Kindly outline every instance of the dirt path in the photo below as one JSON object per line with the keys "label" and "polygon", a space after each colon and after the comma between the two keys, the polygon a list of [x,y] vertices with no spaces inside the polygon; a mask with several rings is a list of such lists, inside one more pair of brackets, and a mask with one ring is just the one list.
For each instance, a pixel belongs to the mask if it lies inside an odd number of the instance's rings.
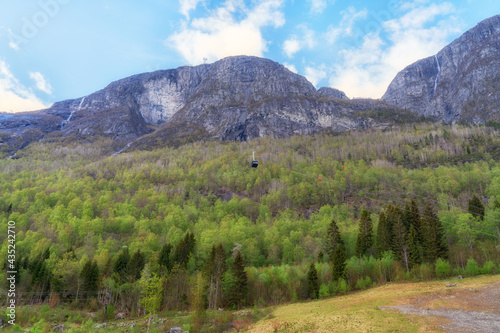
{"label": "dirt path", "polygon": [[491,285],[475,289],[471,288],[461,289],[459,285],[449,287],[446,291],[429,295],[422,295],[412,300],[411,304],[381,307],[384,310],[395,310],[405,314],[434,317],[429,319],[436,325],[441,327],[445,332],[477,332],[496,333],[500,332],[500,283],[496,283]]}

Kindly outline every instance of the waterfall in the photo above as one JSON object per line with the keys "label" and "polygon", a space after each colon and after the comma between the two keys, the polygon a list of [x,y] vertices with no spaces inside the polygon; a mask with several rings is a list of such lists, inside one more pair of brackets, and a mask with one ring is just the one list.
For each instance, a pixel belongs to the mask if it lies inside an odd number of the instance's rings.
{"label": "waterfall", "polygon": [[83,97],[77,109],[73,109],[70,114],[68,118],[64,121],[63,121],[62,125],[64,126],[68,124],[76,111],[82,110],[81,109],[85,99],[85,97]]}

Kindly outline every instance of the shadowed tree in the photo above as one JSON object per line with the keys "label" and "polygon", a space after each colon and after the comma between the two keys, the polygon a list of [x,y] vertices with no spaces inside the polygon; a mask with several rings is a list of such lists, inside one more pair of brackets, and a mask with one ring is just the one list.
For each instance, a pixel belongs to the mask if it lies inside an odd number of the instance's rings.
{"label": "shadowed tree", "polygon": [[332,221],[329,226],[327,230],[326,251],[329,256],[330,260],[332,260],[333,255],[335,251],[338,246],[344,246],[343,242],[341,238],[340,232],[335,220],[333,218]]}
{"label": "shadowed tree", "polygon": [[485,210],[485,209],[479,198],[475,195],[474,195],[472,199],[468,201],[468,211],[474,218],[478,218],[482,221],[484,220]]}
{"label": "shadowed tree", "polygon": [[317,299],[319,296],[319,282],[317,270],[316,270],[314,262],[311,262],[309,270],[307,274],[308,288],[308,297],[313,299]]}
{"label": "shadowed tree", "polygon": [[363,210],[361,214],[359,225],[359,229],[358,236],[356,244],[356,255],[361,258],[364,255],[373,255],[373,228],[371,218],[368,211]]}
{"label": "shadowed tree", "polygon": [[345,278],[346,272],[346,265],[347,257],[344,250],[343,246],[338,246],[333,255],[333,266],[332,279],[334,280],[338,280],[341,278]]}

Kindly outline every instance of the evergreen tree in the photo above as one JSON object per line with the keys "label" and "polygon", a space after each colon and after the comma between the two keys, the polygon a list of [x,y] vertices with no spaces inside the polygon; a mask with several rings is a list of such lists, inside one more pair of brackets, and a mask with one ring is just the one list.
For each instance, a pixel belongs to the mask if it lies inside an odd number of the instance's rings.
{"label": "evergreen tree", "polygon": [[127,265],[127,274],[130,282],[134,282],[140,279],[142,270],[143,270],[145,265],[145,260],[144,255],[139,249],[132,257],[129,261]]}
{"label": "evergreen tree", "polygon": [[92,261],[93,260],[88,260],[83,267],[80,273],[80,277],[83,282],[82,288],[83,286],[84,292],[88,295],[93,295],[97,294],[98,290],[99,276],[99,270],[96,262]]}
{"label": "evergreen tree", "polygon": [[170,254],[172,249],[172,245],[168,243],[165,243],[160,252],[159,261],[159,263],[160,267],[164,267],[167,271],[168,272],[170,272],[172,268],[172,264],[170,260]]}
{"label": "evergreen tree", "polygon": [[341,238],[340,232],[335,220],[333,218],[332,221],[329,226],[327,232],[327,234],[326,251],[330,258],[330,260],[332,260],[334,252],[338,246],[344,246],[343,242]]}
{"label": "evergreen tree", "polygon": [[424,240],[423,244],[424,252],[424,259],[426,262],[433,263],[439,258],[446,259],[448,258],[448,245],[446,241],[443,227],[440,220],[433,211],[431,206],[427,205],[425,209],[424,209],[422,221],[423,235]]}
{"label": "evergreen tree", "polygon": [[188,232],[181,240],[176,247],[174,255],[174,261],[182,265],[186,266],[189,260],[191,255],[194,251],[195,245],[196,243],[195,238],[193,233]]}
{"label": "evergreen tree", "polygon": [[319,282],[317,270],[316,270],[314,262],[311,262],[309,270],[307,275],[308,285],[308,297],[314,299],[320,298],[319,297]]}
{"label": "evergreen tree", "polygon": [[129,251],[127,247],[125,247],[118,256],[118,257],[113,267],[113,271],[118,274],[119,277],[123,279],[127,270],[128,263],[130,259]]}
{"label": "evergreen tree", "polygon": [[374,254],[372,253],[373,241],[373,228],[371,218],[369,212],[364,209],[361,214],[359,225],[359,229],[358,236],[356,244],[356,256],[360,257],[366,254],[369,255]]}
{"label": "evergreen tree", "polygon": [[474,218],[478,218],[482,221],[484,220],[485,210],[485,209],[479,198],[478,198],[475,194],[471,200],[469,200],[468,207],[468,211]]}
{"label": "evergreen tree", "polygon": [[396,257],[399,261],[403,262],[407,270],[409,270],[409,253],[407,235],[407,230],[404,223],[402,214],[395,214],[390,217],[395,219],[392,230],[392,241],[393,251]]}
{"label": "evergreen tree", "polygon": [[390,251],[392,249],[391,242],[392,225],[391,225],[389,220],[384,212],[380,212],[379,219],[377,231],[377,239],[376,254],[378,258],[381,258],[386,251]]}
{"label": "evergreen tree", "polygon": [[234,301],[232,302],[239,308],[245,305],[246,303],[248,291],[248,278],[246,273],[244,264],[243,257],[240,251],[238,250],[234,259],[232,270],[233,274],[236,278],[236,282],[234,290],[232,290],[231,297]]}
{"label": "evergreen tree", "polygon": [[412,267],[417,264],[421,264],[422,262],[420,244],[419,246],[418,236],[417,232],[413,224],[412,224],[408,233],[407,241],[408,245],[408,249],[409,267]]}
{"label": "evergreen tree", "polygon": [[347,257],[344,250],[343,246],[338,246],[333,255],[333,272],[332,279],[334,280],[338,280],[341,278],[345,278],[346,272],[346,265]]}

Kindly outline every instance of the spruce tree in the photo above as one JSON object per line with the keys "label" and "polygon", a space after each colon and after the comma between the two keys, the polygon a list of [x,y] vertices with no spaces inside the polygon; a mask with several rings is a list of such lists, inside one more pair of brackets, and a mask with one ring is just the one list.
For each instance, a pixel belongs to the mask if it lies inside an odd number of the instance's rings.
{"label": "spruce tree", "polygon": [[475,194],[471,200],[469,200],[468,207],[468,211],[474,218],[478,218],[482,221],[484,220],[485,210],[485,209],[479,198],[478,198]]}
{"label": "spruce tree", "polygon": [[408,271],[409,269],[409,253],[407,235],[407,230],[401,214],[399,216],[395,215],[390,217],[395,218],[392,230],[392,241],[393,251],[397,259],[402,262],[405,266]]}
{"label": "spruce tree", "polygon": [[139,249],[132,257],[129,261],[127,265],[127,274],[130,282],[134,282],[141,278],[141,273],[145,265],[145,260],[144,255]]}
{"label": "spruce tree", "polygon": [[98,290],[99,274],[99,270],[96,262],[91,261],[93,260],[88,260],[83,267],[80,273],[80,277],[82,278],[83,282],[83,286],[82,286],[84,290],[87,295],[93,295],[97,294]]}
{"label": "spruce tree", "polygon": [[417,232],[413,224],[412,224],[408,233],[407,241],[408,245],[408,267],[412,267],[417,264],[421,264],[422,262],[420,245]]}
{"label": "spruce tree", "polygon": [[319,298],[319,282],[317,270],[316,270],[314,262],[311,262],[309,270],[307,275],[308,285],[308,297],[315,299]]}
{"label": "spruce tree", "polygon": [[170,254],[172,249],[172,245],[168,243],[167,243],[161,248],[159,259],[158,259],[160,267],[164,267],[168,273],[169,272],[170,272],[172,268],[172,263],[170,260]]}
{"label": "spruce tree", "polygon": [[361,214],[359,225],[359,229],[358,236],[356,244],[356,255],[361,258],[364,255],[373,255],[373,228],[371,218],[369,212],[364,209]]}
{"label": "spruce tree", "polygon": [[230,300],[230,303],[235,305],[239,308],[245,305],[247,300],[248,292],[248,278],[245,269],[244,264],[243,257],[240,251],[238,250],[234,259],[232,268],[232,272],[236,279],[235,285],[229,296]]}
{"label": "spruce tree", "polygon": [[130,259],[129,251],[127,247],[125,247],[118,256],[118,257],[113,267],[113,271],[117,273],[118,273],[119,276],[123,278],[125,275],[127,268],[128,263]]}
{"label": "spruce tree", "polygon": [[446,241],[443,227],[438,217],[433,211],[431,206],[427,205],[423,212],[422,223],[423,232],[423,236],[424,260],[430,263],[434,263],[438,258],[447,259],[448,255],[448,246]]}
{"label": "spruce tree", "polygon": [[379,219],[377,231],[376,254],[378,258],[381,258],[386,251],[390,251],[392,247],[391,244],[391,240],[392,226],[389,221],[384,212],[380,212]]}
{"label": "spruce tree", "polygon": [[327,232],[326,251],[332,261],[333,254],[338,246],[344,246],[343,242],[341,238],[340,232],[335,220],[333,218],[332,221],[329,226],[327,230]]}
{"label": "spruce tree", "polygon": [[346,263],[347,259],[343,246],[338,246],[333,255],[333,270],[332,279],[334,280],[338,280],[341,278],[345,278],[346,270]]}

